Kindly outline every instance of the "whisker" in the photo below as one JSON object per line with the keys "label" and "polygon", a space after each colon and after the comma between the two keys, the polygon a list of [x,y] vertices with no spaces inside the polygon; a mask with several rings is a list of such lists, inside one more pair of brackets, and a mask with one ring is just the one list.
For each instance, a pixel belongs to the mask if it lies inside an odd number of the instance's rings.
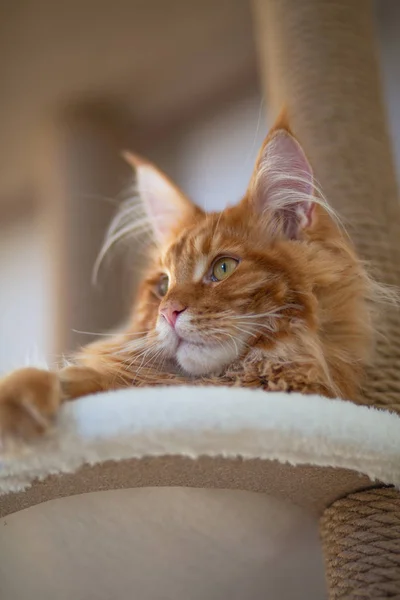
{"label": "whisker", "polygon": [[[223,340],[220,339],[215,336],[216,335],[213,336],[211,332],[207,332],[210,333],[211,339],[219,343],[222,348],[224,348]],[[237,355],[238,353],[238,351],[237,346],[233,339],[234,338],[222,330],[216,330],[216,333],[227,335],[232,338],[232,340],[234,343],[236,350]],[[228,342],[229,342],[229,340],[225,340]]]}
{"label": "whisker", "polygon": [[237,319],[242,318],[246,319],[253,318],[260,318],[265,317],[282,318],[284,315],[278,314],[287,309],[292,309],[303,310],[304,308],[303,306],[298,304],[293,303],[291,304],[286,304],[271,311],[266,312],[262,313],[256,313],[241,315],[232,315],[232,318]]}
{"label": "whisker", "polygon": [[[272,342],[274,338],[270,335],[267,334],[266,331],[258,331],[259,335],[263,336],[270,340]],[[244,325],[252,327],[253,327],[253,331],[255,330],[261,326],[262,328],[262,325],[258,324],[254,324],[247,322],[241,325]],[[264,327],[268,332],[272,334],[276,332],[272,329],[265,326]]]}
{"label": "whisker", "polygon": [[75,329],[70,330],[74,333],[86,335],[91,336],[99,336],[104,337],[108,336],[113,337],[117,336],[119,334],[106,332],[107,333],[101,332],[91,332]]}
{"label": "whisker", "polygon": [[257,337],[257,335],[256,334],[249,331],[236,325],[233,326],[233,327],[238,330],[242,332],[252,336],[253,337]]}
{"label": "whisker", "polygon": [[137,336],[146,334],[150,333],[148,331],[136,332],[126,332],[122,331],[118,332],[118,331],[113,333],[111,332],[92,332],[75,329],[72,329],[72,332],[80,334],[88,335],[93,336],[109,337],[128,336]]}
{"label": "whisker", "polygon": [[[239,351],[236,342],[236,340],[250,348],[251,348],[251,346],[243,340],[240,340],[228,332],[222,329],[218,329],[215,328],[208,330],[207,333],[211,333],[213,332],[218,333],[224,337],[224,338],[227,337],[231,338],[234,342],[236,352],[239,356]],[[218,339],[214,337],[213,339],[215,339],[221,343],[223,341]],[[240,329],[235,326],[234,327],[238,329]],[[245,333],[249,333],[243,330]]]}
{"label": "whisker", "polygon": [[152,337],[143,337],[136,340],[129,340],[120,348],[116,351],[116,355],[121,354],[133,353],[137,350],[141,350],[141,349],[150,347],[152,341]]}

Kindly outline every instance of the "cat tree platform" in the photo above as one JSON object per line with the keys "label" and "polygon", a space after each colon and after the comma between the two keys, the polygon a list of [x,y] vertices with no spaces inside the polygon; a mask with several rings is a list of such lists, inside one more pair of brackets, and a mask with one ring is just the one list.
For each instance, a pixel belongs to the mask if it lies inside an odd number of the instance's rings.
{"label": "cat tree platform", "polygon": [[[115,490],[152,487],[153,501],[165,486],[191,487],[190,505],[207,489],[225,490],[221,511],[229,513],[241,490],[258,494],[283,503],[290,521],[300,508],[303,521],[316,522],[321,516],[321,529],[328,571],[334,586],[333,598],[350,598],[355,585],[362,598],[400,597],[400,497],[392,486],[400,486],[400,416],[389,412],[320,397],[225,388],[170,388],[126,390],[84,398],[64,406],[57,427],[49,437],[18,456],[3,456],[0,461],[0,523],[4,524],[0,538],[0,586],[3,600],[24,598],[26,571],[35,570],[36,586],[44,580],[33,555],[24,549],[27,534],[36,518],[43,523],[38,546],[46,539],[46,555],[64,553],[62,574],[71,559],[68,551],[57,546],[57,524],[51,516],[56,509],[59,520],[68,519],[102,544],[110,531],[98,517],[94,525],[85,514],[96,496],[96,501],[105,503],[113,513],[112,524],[114,533],[119,532],[107,546],[107,555],[94,563],[86,556],[79,556],[78,564],[89,563],[91,572],[104,573],[110,578],[121,559],[118,538],[124,527],[120,516],[121,498]],[[324,598],[316,595],[314,575],[298,575],[297,589],[291,592],[281,583],[287,566],[265,558],[273,549],[266,526],[263,546],[257,537],[254,542],[264,574],[281,569],[281,578],[272,597],[265,582],[260,581],[251,598]],[[221,595],[221,582],[216,573],[214,581],[208,580],[210,598],[233,598],[235,589],[242,585],[233,560],[230,572],[230,587]],[[196,518],[196,508],[187,514],[181,537],[189,544]],[[22,569],[17,576],[8,568],[10,548],[22,556]],[[79,509],[71,516],[65,499],[81,493]],[[109,598],[92,580],[91,595],[74,597]],[[292,563],[301,562],[303,554],[314,550],[300,546],[291,557]],[[74,572],[85,590],[88,585],[87,576],[78,567]],[[259,577],[255,556],[245,578]],[[167,578],[160,583],[167,594],[153,597],[172,597]],[[63,583],[66,598],[77,593],[73,586]],[[115,583],[116,597],[125,598],[119,579]],[[50,598],[52,591],[45,587],[39,590],[41,599]],[[141,551],[136,544],[130,551],[132,562]],[[25,525],[22,539],[17,538],[20,518]],[[158,544],[169,546],[160,527]],[[194,598],[207,597],[198,585]],[[265,527],[264,517],[255,511],[254,516],[260,518],[260,528]],[[252,510],[253,494],[249,494],[248,511]],[[197,567],[209,573],[208,562]],[[188,598],[175,591],[174,598]],[[177,552],[188,553],[184,544]],[[74,543],[63,538],[58,544]],[[53,573],[52,584],[61,576]]]}

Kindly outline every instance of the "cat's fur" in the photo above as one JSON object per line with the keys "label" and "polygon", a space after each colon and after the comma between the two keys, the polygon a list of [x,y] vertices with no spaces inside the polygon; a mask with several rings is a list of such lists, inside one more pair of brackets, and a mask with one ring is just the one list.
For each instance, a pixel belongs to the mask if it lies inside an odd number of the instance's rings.
{"label": "cat's fur", "polygon": [[[236,385],[273,390],[299,391],[356,400],[372,343],[371,296],[372,284],[350,241],[314,184],[311,168],[299,144],[290,132],[285,116],[281,116],[267,137],[261,150],[247,191],[240,203],[219,213],[206,214],[192,203],[163,175],[152,166],[130,155],[137,173],[139,189],[156,241],[132,313],[130,324],[125,332],[82,349],[73,359],[71,365],[56,373],[27,369],[13,373],[0,382],[0,437],[4,440],[26,439],[45,431],[61,402],[94,392],[128,386],[179,384],[206,385]],[[231,257],[238,261],[236,270],[224,281],[212,281],[212,266],[217,257]],[[169,276],[169,290],[164,297],[157,296],[157,286],[163,273]],[[124,233],[130,227],[124,214]]]}

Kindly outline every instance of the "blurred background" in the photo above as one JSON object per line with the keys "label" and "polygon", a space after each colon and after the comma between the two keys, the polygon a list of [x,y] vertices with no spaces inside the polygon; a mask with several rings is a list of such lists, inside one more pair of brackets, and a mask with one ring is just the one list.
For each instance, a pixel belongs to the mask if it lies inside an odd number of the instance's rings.
{"label": "blurred background", "polygon": [[[102,266],[96,286],[91,283],[92,268],[110,220],[133,177],[119,155],[124,147],[146,156],[172,177],[195,202],[208,209],[219,209],[243,195],[259,147],[268,129],[268,95],[259,76],[259,54],[254,13],[248,0],[52,0],[0,0],[0,372],[23,364],[27,356],[38,355],[52,360],[93,339],[90,333],[103,332],[118,325],[126,317],[137,276],[134,260],[113,259]],[[400,4],[397,0],[376,0],[375,17],[385,95],[397,164],[400,170]]]}

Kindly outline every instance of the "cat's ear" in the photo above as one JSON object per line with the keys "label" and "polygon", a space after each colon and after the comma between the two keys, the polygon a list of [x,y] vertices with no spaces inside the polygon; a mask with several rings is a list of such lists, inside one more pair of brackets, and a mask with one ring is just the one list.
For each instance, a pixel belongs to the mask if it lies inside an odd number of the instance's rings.
{"label": "cat's ear", "polygon": [[314,185],[312,169],[301,146],[292,133],[288,125],[286,113],[282,112],[266,139],[260,151],[250,183],[247,195],[255,210],[261,214],[267,215],[271,224],[278,230],[291,239],[298,237],[302,230],[308,227],[312,221],[314,205],[313,196]]}
{"label": "cat's ear", "polygon": [[151,163],[130,152],[126,151],[122,153],[125,160],[135,169],[137,189],[151,223],[156,239],[160,243],[164,243],[182,222],[202,214],[200,209],[190,202],[187,198],[172,182],[169,178]]}

